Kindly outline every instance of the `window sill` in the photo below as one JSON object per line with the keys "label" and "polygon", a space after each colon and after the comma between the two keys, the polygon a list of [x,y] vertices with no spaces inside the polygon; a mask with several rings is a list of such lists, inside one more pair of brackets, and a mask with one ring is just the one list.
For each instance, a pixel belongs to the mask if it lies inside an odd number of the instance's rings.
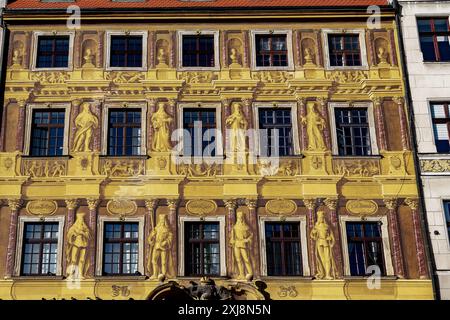
{"label": "window sill", "polygon": [[[343,279],[346,280],[356,280],[354,281],[363,280],[367,280],[375,275],[369,275],[367,276],[344,276]],[[382,276],[381,275],[380,280],[397,280],[400,279],[396,276]]]}
{"label": "window sill", "polygon": [[43,160],[51,158],[52,159],[69,159],[74,157],[70,155],[52,155],[44,156],[26,155],[22,155],[21,157],[25,159],[29,158],[32,159],[37,159],[35,160],[43,159]]}
{"label": "window sill", "polygon": [[305,281],[309,281],[314,279],[314,277],[310,276],[292,276],[286,275],[288,276],[261,276],[260,279],[256,279],[254,280],[269,281],[289,281],[296,280]]}
{"label": "window sill", "polygon": [[151,157],[148,155],[123,155],[119,156],[115,155],[101,155],[98,157],[103,158],[114,159],[118,159],[122,160],[127,158],[128,159],[148,159]]}
{"label": "window sill", "polygon": [[65,279],[65,277],[64,276],[44,275],[21,275],[19,276],[12,276],[11,279],[16,280],[38,281],[49,281],[47,280],[54,281],[60,281]]}
{"label": "window sill", "polygon": [[360,156],[346,155],[348,156],[334,155],[333,154],[333,159],[352,159],[356,160],[361,159],[381,159],[384,157],[381,155],[376,155]]}
{"label": "window sill", "polygon": [[60,71],[68,72],[73,71],[73,68],[71,67],[62,68],[58,67],[52,68],[36,68],[36,67],[31,69],[32,72],[62,72]]}
{"label": "window sill", "polygon": [[429,65],[450,65],[450,61],[422,61],[424,64]]}
{"label": "window sill", "polygon": [[179,67],[177,70],[177,71],[182,72],[189,72],[206,71],[220,71],[220,67],[219,66],[216,66],[212,67]]}
{"label": "window sill", "polygon": [[147,279],[149,278],[145,275],[106,275],[102,276],[98,275],[93,278],[96,280],[100,280],[105,281],[110,280],[129,281],[142,281]]}

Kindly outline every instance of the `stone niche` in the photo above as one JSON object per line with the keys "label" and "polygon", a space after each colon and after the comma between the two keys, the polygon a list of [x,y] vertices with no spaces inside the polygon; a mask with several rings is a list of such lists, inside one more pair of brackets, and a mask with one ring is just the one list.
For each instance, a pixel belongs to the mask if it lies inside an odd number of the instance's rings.
{"label": "stone niche", "polygon": [[154,35],[153,42],[154,40],[152,51],[150,55],[150,65],[154,65],[156,69],[149,70],[149,74],[148,79],[154,79],[165,80],[176,79],[176,72],[173,68],[175,63],[175,43],[173,43],[172,33],[165,31],[156,31]]}
{"label": "stone niche", "polygon": [[324,74],[322,62],[322,51],[319,33],[311,30],[300,30],[296,32],[295,43],[294,49],[296,53],[294,55],[296,59],[296,65],[302,68],[303,70],[297,72],[301,78],[311,79],[316,78],[323,78]]}

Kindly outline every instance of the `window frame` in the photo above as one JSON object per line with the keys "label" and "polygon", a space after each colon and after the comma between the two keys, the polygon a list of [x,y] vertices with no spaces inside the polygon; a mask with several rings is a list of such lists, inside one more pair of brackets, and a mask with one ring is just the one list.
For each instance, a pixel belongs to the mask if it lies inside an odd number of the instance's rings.
{"label": "window frame", "polygon": [[[268,277],[281,277],[285,278],[294,277],[307,277],[311,276],[311,273],[309,265],[308,246],[308,240],[306,222],[306,216],[299,216],[287,217],[282,221],[280,221],[280,217],[264,216],[259,216],[259,232],[261,236],[261,241],[259,242],[260,256],[260,264],[261,276]],[[265,232],[265,226],[266,222],[272,223],[273,222],[280,222],[300,223],[300,240],[302,271],[302,275],[293,276],[289,275],[283,276],[269,276],[267,270],[267,256],[266,252],[267,244]]]}
{"label": "window frame", "polygon": [[138,267],[137,271],[143,276],[145,275],[144,262],[144,246],[147,240],[144,231],[144,216],[134,217],[125,217],[123,218],[107,216],[99,216],[97,223],[96,255],[97,255],[95,270],[95,276],[100,277],[139,277],[140,275],[131,274],[111,275],[104,275],[103,272],[104,243],[105,222],[122,223],[138,223]]}
{"label": "window frame", "polygon": [[[196,31],[188,30],[178,30],[177,33],[177,39],[178,49],[177,51],[178,55],[177,60],[178,64],[177,69],[180,71],[220,71],[220,65],[219,30],[200,30]],[[214,67],[183,67],[183,36],[188,36],[197,35],[213,35],[214,39]]]}
{"label": "window frame", "polygon": [[[368,157],[375,156],[379,155],[379,150],[377,142],[376,130],[375,126],[374,111],[373,102],[367,102],[355,103],[351,105],[348,103],[333,102],[329,102],[327,107],[329,114],[330,124],[330,128],[332,143],[332,154],[336,156],[343,157]],[[365,155],[361,156],[355,155],[347,155],[343,156],[339,155],[339,149],[337,135],[337,129],[335,115],[335,108],[367,108],[368,123],[371,146],[371,155]]]}
{"label": "window frame", "polygon": [[[41,141],[44,140],[47,142],[47,148],[43,148],[37,147],[40,150],[46,150],[46,154],[42,155],[38,154],[34,154],[31,156],[40,157],[44,157],[63,156],[63,145],[60,146],[61,150],[61,155],[49,155],[50,148],[48,144],[50,141],[59,138],[63,139],[61,140],[64,145],[64,129],[65,123],[59,124],[61,123],[49,123],[56,118],[51,115],[53,111],[49,111],[48,109],[33,109],[31,116],[31,124],[30,147],[30,154],[36,146],[32,143],[35,139],[37,137],[33,134],[34,130],[40,130],[45,129],[47,134],[45,139],[37,139]],[[37,124],[34,122],[36,113],[43,113],[48,111],[49,115],[48,120],[51,120],[46,124]],[[62,136],[57,135],[52,137],[51,133],[51,129],[62,129]],[[54,109],[55,111],[53,112],[64,112],[64,116],[63,121],[65,120],[65,109]],[[55,144],[55,151],[58,151],[58,146]]]}
{"label": "window frame", "polygon": [[[446,197],[441,199],[441,204],[443,209],[442,213],[443,211],[444,228],[447,230],[445,238],[446,238],[447,245],[447,249],[450,250],[450,218],[448,221],[447,218],[447,212],[446,212],[448,209],[448,214],[450,217],[450,197]],[[433,246],[435,245],[433,242]],[[432,239],[435,241],[437,240]]]}
{"label": "window frame", "polygon": [[[34,31],[33,34],[32,46],[33,50],[32,52],[31,67],[31,71],[69,71],[73,70],[73,55],[74,41],[75,31],[66,31],[62,32],[62,31],[55,32],[39,31]],[[40,36],[69,36],[68,60],[68,64],[67,67],[62,67],[48,68],[50,67],[38,68],[37,66],[38,44],[38,40]]]}
{"label": "window frame", "polygon": [[[19,216],[18,225],[16,244],[16,250],[14,270],[13,275],[19,277],[44,277],[42,278],[51,277],[55,277],[62,276],[62,260],[64,256],[63,251],[63,239],[65,224],[65,216],[39,217]],[[41,223],[44,222],[58,222],[58,232],[56,266],[56,275],[22,275],[22,265],[25,223]]]}
{"label": "window frame", "polygon": [[360,276],[352,276],[350,269],[350,259],[348,249],[348,240],[346,226],[346,222],[358,222],[362,223],[367,222],[381,222],[381,233],[383,253],[385,273],[384,277],[394,276],[393,262],[391,256],[391,250],[388,227],[388,223],[387,216],[364,217],[364,220],[360,217],[351,216],[347,215],[340,215],[339,218],[340,226],[340,230],[342,237],[342,244],[341,242],[344,264],[344,277],[362,277]]}
{"label": "window frame", "polygon": [[216,277],[224,277],[227,275],[226,264],[226,246],[225,233],[226,227],[225,220],[225,216],[213,215],[203,217],[179,216],[178,223],[178,230],[179,234],[178,241],[178,259],[181,263],[178,264],[178,276],[186,276],[185,263],[186,265],[185,253],[186,249],[185,242],[185,222],[199,222],[197,223],[207,222],[205,223],[212,222],[219,223],[219,237],[220,259],[220,274]]}
{"label": "window frame", "polygon": [[[103,107],[102,119],[101,138],[102,142],[101,151],[101,156],[120,157],[131,157],[142,156],[147,155],[147,142],[148,138],[147,133],[147,112],[148,110],[147,103],[143,102],[130,103],[126,103],[126,108],[124,103],[118,103],[105,103]],[[128,156],[129,155],[117,156],[109,155],[109,115],[111,109],[141,109],[141,150],[140,154],[136,155]]]}
{"label": "window frame", "polygon": [[[41,109],[43,110],[56,109],[65,109],[64,124],[64,129],[63,148],[62,155],[56,157],[61,157],[65,156],[69,154],[68,143],[69,145],[69,126],[71,107],[71,103],[52,103],[48,104],[40,103],[38,104],[29,104],[25,106],[26,110],[25,131],[25,135],[24,146],[23,151],[24,155],[30,156],[31,148],[31,141],[32,123],[33,111]],[[55,156],[35,156],[43,158],[49,157],[53,157]]]}
{"label": "window frame", "polygon": [[[425,63],[450,63],[450,60],[446,61],[440,61],[440,53],[437,44],[437,40],[436,38],[439,33],[439,35],[447,33],[446,36],[450,38],[450,15],[446,17],[438,15],[436,16],[416,16],[416,27],[418,40],[418,44],[420,51],[422,55],[422,61]],[[447,25],[448,31],[444,32],[440,31],[440,32],[433,31],[429,32],[419,32],[419,25],[418,20],[425,20],[428,19],[432,19],[433,21],[432,30],[435,26],[434,19],[444,19],[447,21]],[[433,36],[433,44],[436,60],[432,61],[433,60],[425,60],[423,54],[421,43],[421,35],[429,36]]]}
{"label": "window frame", "polygon": [[[148,39],[148,31],[132,31],[128,32],[118,31],[106,31],[105,36],[105,40],[106,45],[104,49],[105,60],[105,71],[147,71]],[[111,66],[110,62],[111,46],[111,36],[142,36],[142,67],[115,67]]]}
{"label": "window frame", "polygon": [[[446,99],[449,101],[440,101],[442,100],[430,101],[428,102],[429,106],[429,110],[431,126],[433,142],[436,154],[438,154],[445,155],[450,153],[450,103],[450,99]],[[435,120],[439,120],[439,119],[443,120],[447,119],[447,122],[442,121],[441,123],[447,123],[447,128],[449,139],[449,151],[445,152],[441,152],[437,150],[436,139],[437,141],[434,130]],[[441,118],[434,118],[433,115],[433,106],[438,104],[442,104],[448,108],[444,109],[447,116],[445,119]]]}
{"label": "window frame", "polygon": [[[366,38],[365,29],[322,29],[322,36],[323,50],[325,62],[325,70],[368,70],[367,51],[365,38]],[[349,35],[352,34],[359,34],[359,44],[360,50],[361,66],[331,66],[330,61],[329,46],[328,35]]]}
{"label": "window frame", "polygon": [[[257,30],[250,30],[251,40],[251,70],[254,71],[272,70],[275,71],[277,70],[282,71],[293,71],[294,69],[293,51],[292,38],[292,30],[286,29],[271,30],[269,29],[259,29]],[[286,37],[287,60],[288,64],[287,66],[257,66],[257,52],[256,39],[256,35],[285,35]]]}

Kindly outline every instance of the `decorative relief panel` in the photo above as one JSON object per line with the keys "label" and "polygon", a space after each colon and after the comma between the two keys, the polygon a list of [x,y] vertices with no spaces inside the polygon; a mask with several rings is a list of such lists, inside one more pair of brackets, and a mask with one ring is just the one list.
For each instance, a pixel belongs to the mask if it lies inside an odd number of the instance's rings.
{"label": "decorative relief panel", "polygon": [[283,83],[289,80],[294,78],[294,74],[286,71],[261,71],[259,72],[253,72],[252,75],[252,79],[266,82],[271,83]]}
{"label": "decorative relief panel", "polygon": [[368,75],[366,72],[359,70],[355,71],[336,71],[326,72],[326,79],[334,81],[338,83],[348,83],[359,82],[363,80],[368,79]]}
{"label": "decorative relief panel", "polygon": [[294,214],[297,210],[297,206],[295,202],[291,200],[279,199],[273,199],[275,200],[270,200],[267,202],[265,207],[267,212],[278,215],[290,215]]}
{"label": "decorative relief panel", "polygon": [[214,163],[208,163],[204,162],[200,164],[190,164],[182,163],[178,164],[176,169],[178,175],[184,175],[188,177],[211,177],[222,174],[222,169],[223,169],[222,165]]}
{"label": "decorative relief panel", "polygon": [[218,74],[213,72],[206,71],[202,71],[194,72],[184,71],[186,72],[182,72],[178,73],[178,79],[180,80],[184,80],[188,83],[210,83],[214,80],[218,80]]}
{"label": "decorative relief panel", "polygon": [[423,172],[440,173],[446,172],[450,172],[450,159],[431,159],[427,160],[420,160],[421,171]]}
{"label": "decorative relief panel", "polygon": [[61,84],[66,82],[66,81],[70,79],[70,73],[66,72],[56,71],[54,72],[37,72],[31,73],[30,77],[32,81],[37,81],[43,84]]}
{"label": "decorative relief panel", "polygon": [[135,214],[137,210],[137,206],[136,202],[131,200],[125,199],[115,199],[108,201],[108,202],[106,206],[107,212],[111,215],[117,215],[121,217],[126,216],[133,215]]}
{"label": "decorative relief panel", "polygon": [[53,215],[56,211],[58,208],[57,202],[56,201],[46,200],[32,200],[34,201],[29,201],[26,206],[26,209],[29,214],[33,215],[44,216]]}
{"label": "decorative relief panel", "polygon": [[140,81],[141,80],[145,80],[145,73],[139,72],[114,71],[116,72],[109,72],[105,73],[105,76],[106,80],[110,80],[114,83],[136,83]]}
{"label": "decorative relief panel", "polygon": [[334,170],[335,174],[346,176],[357,177],[368,177],[381,174],[380,163],[378,159],[367,159],[363,160],[359,159],[360,160],[352,159],[333,159]]}
{"label": "decorative relief panel", "polygon": [[300,161],[297,159],[279,159],[274,163],[270,160],[258,159],[257,174],[265,176],[294,176],[300,174]]}
{"label": "decorative relief panel", "polygon": [[372,215],[378,212],[378,204],[372,200],[348,200],[346,204],[346,209],[350,214],[362,217]]}
{"label": "decorative relief panel", "polygon": [[145,175],[145,159],[125,159],[107,158],[100,160],[100,170],[101,174],[111,177],[128,177],[141,175]]}
{"label": "decorative relief panel", "polygon": [[47,177],[47,178],[63,176],[67,175],[67,160],[63,159],[55,160],[57,159],[22,159],[22,174],[30,176],[32,178],[38,177],[41,178]]}
{"label": "decorative relief panel", "polygon": [[186,209],[189,214],[201,216],[205,215],[212,214],[217,211],[217,205],[215,201],[211,200],[189,200],[186,205]]}

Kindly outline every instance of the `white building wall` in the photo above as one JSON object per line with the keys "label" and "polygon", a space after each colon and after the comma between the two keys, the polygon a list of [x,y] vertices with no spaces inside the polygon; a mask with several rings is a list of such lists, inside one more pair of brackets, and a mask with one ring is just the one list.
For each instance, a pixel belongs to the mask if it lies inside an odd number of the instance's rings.
{"label": "white building wall", "polygon": [[[450,16],[450,1],[431,1],[427,0],[411,1],[399,0],[402,10],[402,27],[406,58],[414,110],[419,159],[450,159],[450,155],[436,153],[430,109],[430,102],[437,101],[450,101],[450,62],[424,62],[420,46],[416,17],[439,16]],[[443,200],[450,200],[450,172],[435,174],[422,173],[422,178],[429,230],[439,281],[441,299],[450,299],[450,241],[447,230],[443,204]]]}

